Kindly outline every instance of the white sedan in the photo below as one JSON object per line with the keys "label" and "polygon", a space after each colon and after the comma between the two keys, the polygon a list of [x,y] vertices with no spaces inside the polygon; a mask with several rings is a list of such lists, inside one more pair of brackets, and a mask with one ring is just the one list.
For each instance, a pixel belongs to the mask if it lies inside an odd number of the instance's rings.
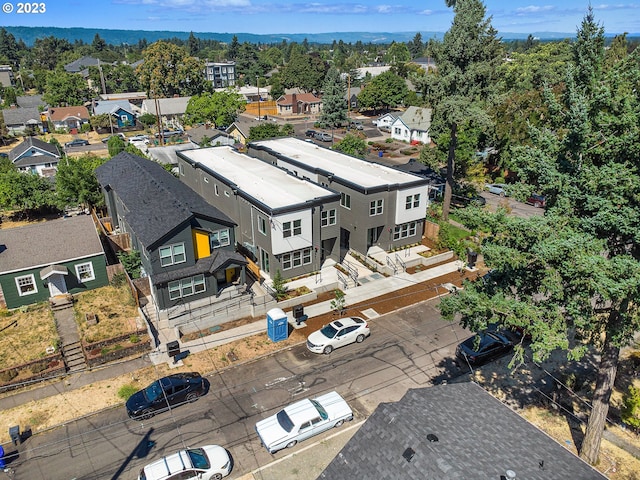
{"label": "white sedan", "polygon": [[505,189],[506,185],[504,184],[486,184],[485,187],[488,192],[498,195],[502,197],[508,196],[506,191]]}
{"label": "white sedan", "polygon": [[230,473],[232,464],[229,454],[223,447],[215,445],[208,445],[198,448],[193,448],[182,450],[166,456],[147,465],[141,470],[137,480],[167,480],[193,478],[204,480],[219,480],[226,476]]}
{"label": "white sedan", "polygon": [[313,399],[307,399],[296,402],[284,408],[274,415],[258,422],[255,428],[260,438],[261,442],[271,454],[285,448],[291,448],[299,442],[330,429],[341,426],[345,420],[350,422],[353,418],[353,413],[347,402],[336,392],[334,391]]}
{"label": "white sedan", "polygon": [[357,317],[348,317],[346,318],[334,321],[309,335],[306,343],[307,347],[311,352],[329,354],[336,348],[355,342],[360,343],[371,334],[367,323],[364,319]]}

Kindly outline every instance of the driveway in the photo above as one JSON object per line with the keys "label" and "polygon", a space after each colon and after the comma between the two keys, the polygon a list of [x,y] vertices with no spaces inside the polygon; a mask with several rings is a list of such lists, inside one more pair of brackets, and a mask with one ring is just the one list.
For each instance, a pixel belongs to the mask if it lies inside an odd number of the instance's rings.
{"label": "driveway", "polygon": [[495,212],[499,206],[507,206],[511,211],[511,215],[523,218],[529,218],[536,215],[544,215],[544,209],[535,207],[526,203],[517,201],[511,197],[501,197],[498,195],[484,191],[479,194],[487,201],[486,205],[490,210]]}

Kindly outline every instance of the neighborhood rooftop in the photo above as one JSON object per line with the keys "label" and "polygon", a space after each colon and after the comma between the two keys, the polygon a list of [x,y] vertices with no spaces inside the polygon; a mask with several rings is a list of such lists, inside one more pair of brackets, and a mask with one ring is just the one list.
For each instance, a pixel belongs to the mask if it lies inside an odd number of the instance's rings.
{"label": "neighborhood rooftop", "polygon": [[78,216],[36,223],[19,227],[0,230],[0,271],[4,273],[20,270],[26,268],[38,268],[75,259],[94,256],[104,252],[95,226],[92,217],[87,214]]}
{"label": "neighborhood rooftop", "polygon": [[365,188],[370,188],[388,185],[402,185],[422,181],[421,177],[408,173],[399,171],[390,167],[360,159],[298,139],[289,137],[255,142],[251,146],[272,150],[276,156],[286,158],[328,173],[354,184],[360,185]]}
{"label": "neighborhood rooftop", "polygon": [[238,152],[229,146],[222,146],[180,152],[179,155],[192,163],[196,163],[204,167],[212,173],[224,179],[225,183],[231,184],[273,210],[312,201],[319,198],[335,196],[336,193],[312,182],[292,175],[281,169],[263,161]]}

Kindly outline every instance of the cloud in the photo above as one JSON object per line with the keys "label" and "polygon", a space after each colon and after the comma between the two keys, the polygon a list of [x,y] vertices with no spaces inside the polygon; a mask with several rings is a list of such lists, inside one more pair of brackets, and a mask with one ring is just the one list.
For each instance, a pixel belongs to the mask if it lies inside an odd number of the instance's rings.
{"label": "cloud", "polygon": [[555,7],[551,5],[542,6],[538,6],[530,5],[531,6],[521,7],[516,9],[515,12],[518,15],[534,14],[541,13],[546,13],[555,10]]}

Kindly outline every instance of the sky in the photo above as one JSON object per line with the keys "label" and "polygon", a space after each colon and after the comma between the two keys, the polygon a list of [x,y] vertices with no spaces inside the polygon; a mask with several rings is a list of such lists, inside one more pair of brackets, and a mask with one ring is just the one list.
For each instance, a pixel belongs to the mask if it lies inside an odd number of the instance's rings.
{"label": "sky", "polygon": [[[74,27],[158,31],[162,30],[185,32],[240,33],[268,34],[350,32],[444,32],[449,29],[453,16],[452,10],[446,7],[444,0],[313,0],[306,1],[250,0],[46,0],[39,2],[23,2],[0,0],[3,5],[0,20],[0,26],[35,26]],[[492,25],[501,33],[523,33],[550,32],[575,33],[587,11],[590,0],[484,0],[487,12],[492,18]],[[607,34],[640,33],[640,0],[616,0],[626,3],[591,3],[596,21],[603,25]],[[31,6],[29,14],[24,6],[19,14],[20,5]],[[34,12],[34,5],[38,6],[39,12]]]}

